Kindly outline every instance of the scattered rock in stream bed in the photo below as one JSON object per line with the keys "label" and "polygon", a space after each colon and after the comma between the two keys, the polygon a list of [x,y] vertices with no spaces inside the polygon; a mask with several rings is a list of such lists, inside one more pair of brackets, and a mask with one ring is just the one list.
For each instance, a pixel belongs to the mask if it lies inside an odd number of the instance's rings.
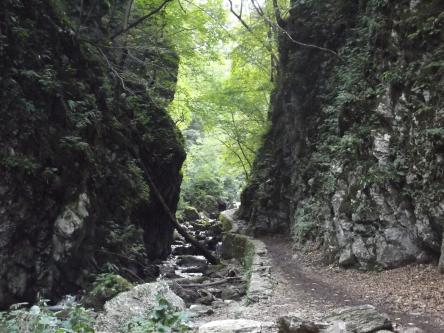
{"label": "scattered rock in stream bed", "polygon": [[192,246],[187,244],[184,244],[183,242],[179,245],[174,245],[173,243],[172,250],[172,255],[196,255],[197,253],[196,249]]}
{"label": "scattered rock in stream bed", "polygon": [[199,219],[200,219],[200,217],[199,213],[196,208],[189,206],[185,208],[184,209],[182,215],[183,215],[183,219],[186,221],[195,221]]}
{"label": "scattered rock in stream bed", "polygon": [[178,257],[177,264],[181,266],[187,266],[185,267],[196,266],[208,266],[208,262],[207,261],[203,256],[183,255]]}
{"label": "scattered rock in stream bed", "polygon": [[166,283],[156,282],[154,283],[148,283],[139,285],[128,291],[121,293],[116,297],[105,303],[104,310],[97,318],[95,327],[97,332],[106,333],[114,333],[118,332],[122,325],[134,318],[145,314],[154,308],[157,304],[157,297],[160,295],[170,303],[174,307],[179,310],[185,310],[185,303],[180,297],[173,293]]}
{"label": "scattered rock in stream bed", "polygon": [[[220,221],[199,216],[198,218],[192,220],[186,219],[181,223],[182,227],[192,236],[211,251],[215,251],[218,245],[222,240],[223,227]],[[200,253],[191,245],[187,243],[178,235],[172,245],[172,255],[196,255]]]}
{"label": "scattered rock in stream bed", "polygon": [[194,304],[189,307],[189,313],[190,317],[198,317],[204,315],[209,315],[214,313],[214,311],[211,306],[208,306],[200,304]]}

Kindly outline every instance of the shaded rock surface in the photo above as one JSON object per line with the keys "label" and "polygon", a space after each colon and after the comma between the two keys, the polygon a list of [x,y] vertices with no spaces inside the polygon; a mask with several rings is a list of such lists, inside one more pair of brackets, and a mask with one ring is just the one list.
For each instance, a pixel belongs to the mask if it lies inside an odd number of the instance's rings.
{"label": "shaded rock surface", "polygon": [[252,233],[291,232],[298,244],[312,241],[323,247],[329,260],[338,262],[344,266],[356,266],[368,269],[375,267],[392,268],[411,262],[423,262],[439,258],[444,217],[443,167],[443,99],[443,67],[435,68],[434,64],[442,59],[444,34],[443,1],[347,2],[312,0],[294,2],[288,18],[283,24],[294,40],[320,45],[338,53],[340,59],[332,53],[298,46],[283,34],[279,41],[280,61],[276,88],[272,97],[271,127],[256,158],[250,183],[242,194],[241,217],[249,221]]}
{"label": "shaded rock surface", "polygon": [[[146,166],[173,213],[177,204],[181,178],[179,171],[185,156],[181,136],[170,117],[153,97],[157,97],[166,105],[174,94],[170,87],[154,96],[143,86],[135,88],[139,93],[129,96],[114,79],[104,57],[117,64],[120,52],[98,48],[93,45],[109,45],[105,35],[111,35],[112,31],[104,32],[102,22],[109,19],[109,29],[120,29],[124,13],[122,5],[111,15],[108,1],[86,2],[81,9],[91,14],[82,23],[81,39],[76,33],[80,7],[72,1],[6,0],[0,3],[0,58],[1,87],[0,102],[0,261],[0,309],[21,301],[35,302],[36,294],[53,299],[64,294],[78,292],[87,282],[87,275],[103,270],[106,264],[118,268],[125,277],[134,279],[134,275],[145,278],[154,276],[149,267],[150,260],[167,257],[173,237],[173,230],[159,202],[151,194],[141,166]],[[168,74],[160,77],[175,77],[167,84],[173,88],[179,60],[166,41],[162,41],[162,53],[145,51],[135,57],[148,60],[143,64],[127,61],[123,67],[151,75],[154,68],[165,68]],[[167,82],[155,82],[154,86],[164,87]]]}

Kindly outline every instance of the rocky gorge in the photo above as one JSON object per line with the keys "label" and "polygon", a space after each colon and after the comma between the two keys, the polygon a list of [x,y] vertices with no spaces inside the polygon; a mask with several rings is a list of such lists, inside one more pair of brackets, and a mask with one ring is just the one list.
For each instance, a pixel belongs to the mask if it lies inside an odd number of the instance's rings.
{"label": "rocky gorge", "polygon": [[[249,8],[222,1],[134,0],[3,0],[0,4],[0,326],[0,333],[349,333],[444,333],[444,286],[440,273],[444,273],[444,114],[444,4],[442,0],[328,0],[252,1]],[[239,21],[237,26],[226,17],[230,12]]]}
{"label": "rocky gorge", "polygon": [[[250,222],[250,231],[258,235],[290,230],[296,244],[302,247],[310,243],[323,249],[327,262],[336,262],[345,267],[359,267],[365,269],[398,267],[408,263],[437,261],[441,254],[443,210],[442,145],[441,130],[443,103],[443,3],[439,1],[294,1],[289,17],[281,23],[291,36],[283,35],[279,42],[280,59],[278,76],[270,113],[271,127],[256,158],[252,178],[242,197],[242,217]],[[323,47],[302,47],[296,41]]]}

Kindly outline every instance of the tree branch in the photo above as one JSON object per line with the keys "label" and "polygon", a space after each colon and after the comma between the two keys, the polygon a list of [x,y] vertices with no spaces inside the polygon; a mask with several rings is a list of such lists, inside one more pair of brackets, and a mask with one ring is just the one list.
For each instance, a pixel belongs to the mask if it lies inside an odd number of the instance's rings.
{"label": "tree branch", "polygon": [[[309,48],[313,48],[322,51],[330,53],[334,55],[340,59],[340,56],[334,51],[330,49],[315,45],[301,42],[294,39],[287,30],[284,29],[281,25],[283,22],[278,5],[276,0],[273,0],[273,7],[275,14],[277,23],[273,22],[263,11],[260,7],[259,4],[255,4],[255,0],[251,0],[253,5],[258,13],[258,14],[262,16],[266,22],[276,28],[282,33],[287,36],[290,41],[300,46]],[[231,4],[231,0],[230,1]]]}
{"label": "tree branch", "polygon": [[241,15],[237,13],[234,9],[232,0],[228,0],[230,4],[230,10],[231,12],[239,21],[246,29],[249,32],[253,35],[255,39],[259,41],[267,50],[270,54],[274,62],[277,64],[278,62],[276,55],[275,55],[271,46],[265,43],[256,36],[251,28],[243,19]]}
{"label": "tree branch", "polygon": [[149,18],[162,10],[169,2],[174,1],[172,0],[164,0],[159,6],[147,14],[141,17],[132,23],[130,24],[125,28],[117,32],[113,35],[111,36],[111,40],[112,40],[124,33],[125,33],[145,20]]}
{"label": "tree branch", "polygon": [[186,229],[181,226],[174,215],[171,211],[168,205],[153,180],[147,166],[143,164],[141,159],[134,149],[128,146],[132,154],[136,160],[140,161],[139,166],[140,166],[149,185],[151,190],[152,191],[164,210],[173,228],[177,230],[180,235],[189,243],[194,246],[196,250],[200,252],[211,264],[216,265],[220,263],[220,260],[213,255],[209,250],[187,232]]}

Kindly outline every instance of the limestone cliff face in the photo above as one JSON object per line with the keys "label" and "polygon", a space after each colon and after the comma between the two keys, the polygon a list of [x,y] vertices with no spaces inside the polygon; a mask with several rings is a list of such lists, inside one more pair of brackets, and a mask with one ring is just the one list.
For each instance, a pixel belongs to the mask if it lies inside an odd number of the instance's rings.
{"label": "limestone cliff face", "polygon": [[[173,231],[163,210],[146,183],[141,165],[149,169],[153,178],[172,211],[176,209],[181,178],[179,171],[185,155],[180,134],[158,100],[167,103],[173,94],[173,90],[163,89],[155,101],[142,80],[127,83],[124,91],[110,64],[121,62],[117,70],[128,68],[152,78],[151,63],[158,61],[171,73],[177,73],[177,58],[171,50],[164,54],[132,54],[146,60],[145,65],[125,63],[121,54],[111,52],[105,42],[105,26],[119,28],[119,17],[109,18],[104,13],[119,11],[107,7],[108,1],[82,2],[91,22],[82,30],[76,31],[78,14],[69,15],[73,2],[29,0],[5,0],[0,5],[0,251],[0,307],[23,301],[34,301],[38,292],[44,297],[51,298],[83,288],[90,273],[116,270],[130,278],[149,276],[148,263],[153,259],[166,257],[170,250]],[[116,5],[122,13],[124,1],[116,1]],[[80,37],[79,31],[89,30]]]}
{"label": "limestone cliff face", "polygon": [[328,48],[336,52],[338,56],[312,48],[301,47],[284,36],[279,41],[280,57],[279,77],[273,97],[271,128],[256,159],[252,180],[242,195],[241,215],[249,220],[252,231],[259,233],[290,231],[298,245],[312,240],[325,249],[331,259],[345,266],[376,267],[391,268],[410,262],[436,259],[440,254],[444,216],[444,96],[444,3],[440,1],[358,1],[308,0],[295,2],[284,27],[296,40]]}

